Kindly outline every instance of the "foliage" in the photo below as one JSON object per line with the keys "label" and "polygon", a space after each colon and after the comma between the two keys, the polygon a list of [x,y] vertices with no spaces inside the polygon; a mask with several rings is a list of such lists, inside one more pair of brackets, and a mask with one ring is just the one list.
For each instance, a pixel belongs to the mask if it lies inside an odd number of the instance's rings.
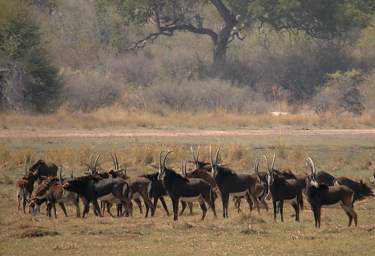
{"label": "foliage", "polygon": [[39,112],[48,112],[54,110],[59,104],[58,100],[61,86],[61,82],[59,78],[57,69],[50,65],[47,55],[41,44],[41,40],[38,27],[27,10],[27,6],[21,5],[22,1],[16,1],[11,4],[0,6],[3,11],[2,14],[0,32],[0,55],[2,60],[0,64],[2,69],[1,78],[1,97],[0,102],[3,108],[9,107],[18,110],[27,109]]}
{"label": "foliage", "polygon": [[319,112],[330,110],[346,111],[358,115],[363,112],[364,108],[363,102],[364,98],[360,90],[359,86],[362,81],[362,74],[356,70],[352,70],[344,73],[339,72],[329,75],[328,81],[326,86],[316,97],[316,110]]}

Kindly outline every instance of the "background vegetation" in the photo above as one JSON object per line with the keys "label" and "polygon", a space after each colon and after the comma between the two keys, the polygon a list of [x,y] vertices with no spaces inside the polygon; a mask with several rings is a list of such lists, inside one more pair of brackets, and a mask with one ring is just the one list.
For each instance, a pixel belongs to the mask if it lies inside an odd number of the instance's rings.
{"label": "background vegetation", "polygon": [[[255,1],[251,6],[245,1],[222,1],[236,16],[238,27],[231,27],[242,40],[229,41],[225,51],[225,62],[220,62],[220,70],[213,72],[215,57],[211,37],[176,29],[172,36],[161,36],[152,42],[147,41],[145,48],[129,50],[136,42],[155,30],[152,20],[154,16],[138,11],[149,8],[154,13],[149,1],[101,0],[92,1],[84,0],[1,0],[0,5],[0,111],[5,113],[18,112],[34,113],[43,112],[94,112],[114,105],[125,112],[148,113],[159,116],[175,113],[221,112],[254,115],[267,113],[271,111],[286,111],[298,114],[315,112],[317,116],[330,115],[372,115],[375,93],[375,34],[372,1],[301,1],[297,0],[279,1]],[[187,23],[221,32],[227,22],[215,7],[215,1],[191,1],[186,9],[181,1],[166,1],[160,8],[160,19],[178,17],[178,25]],[[170,5],[174,3],[187,11],[172,15]],[[298,16],[299,10],[306,10],[307,16]],[[318,23],[312,22],[308,14],[315,16]],[[274,19],[265,19],[272,14]]]}

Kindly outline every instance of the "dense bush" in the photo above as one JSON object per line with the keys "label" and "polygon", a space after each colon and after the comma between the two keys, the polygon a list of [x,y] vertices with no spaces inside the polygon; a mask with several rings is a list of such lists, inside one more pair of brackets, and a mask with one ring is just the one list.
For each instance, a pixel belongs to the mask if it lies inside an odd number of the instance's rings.
{"label": "dense bush", "polygon": [[153,111],[155,106],[163,106],[176,111],[190,111],[215,110],[219,109],[231,112],[264,112],[268,109],[262,101],[257,94],[249,88],[241,88],[229,85],[230,83],[220,80],[209,80],[203,81],[199,80],[193,81],[185,81],[179,83],[167,82],[156,84],[156,85],[138,90],[137,97],[128,98],[126,103],[129,106],[142,107],[149,111]]}
{"label": "dense bush", "polygon": [[102,74],[94,72],[86,73],[67,74],[65,80],[64,95],[66,107],[70,110],[75,111],[79,111],[88,112],[93,111],[101,107],[112,105],[114,103],[121,97],[121,86],[117,84],[110,79],[106,77]]}
{"label": "dense bush", "polygon": [[365,108],[363,104],[364,98],[360,90],[360,85],[362,81],[362,74],[356,70],[352,70],[344,73],[339,72],[329,75],[327,83],[321,91],[315,98],[315,108],[317,112],[325,112],[329,110],[332,111],[341,112],[346,111],[358,115],[362,113]]}
{"label": "dense bush", "polygon": [[57,69],[52,66],[49,62],[47,54],[42,46],[39,29],[32,17],[27,10],[27,6],[23,6],[21,1],[15,1],[11,3],[3,2],[0,3],[0,9],[2,9],[0,23],[0,105],[3,109],[26,110],[41,112],[49,112],[54,110],[60,103],[59,99],[61,86],[61,81],[59,77]]}

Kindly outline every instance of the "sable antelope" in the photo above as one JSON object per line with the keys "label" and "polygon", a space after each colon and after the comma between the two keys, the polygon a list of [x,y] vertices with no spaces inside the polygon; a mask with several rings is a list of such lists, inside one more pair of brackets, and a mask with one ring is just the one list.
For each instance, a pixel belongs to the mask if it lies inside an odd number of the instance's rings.
{"label": "sable antelope", "polygon": [[58,168],[56,164],[52,163],[46,163],[43,159],[42,161],[41,159],[36,162],[30,167],[29,172],[33,172],[33,173],[37,174],[40,183],[42,181],[43,177],[55,177],[57,176]]}
{"label": "sable antelope", "polygon": [[[186,201],[182,199],[181,198],[181,202],[182,208],[179,215],[182,216],[184,211],[185,211],[187,205],[189,207],[190,215],[193,215],[193,202],[191,201]],[[186,162],[182,161],[181,164],[181,174],[183,177],[190,178],[200,178],[198,177],[191,177],[193,175],[189,175],[190,177],[188,177],[186,169]]]}
{"label": "sable antelope", "polygon": [[89,204],[92,202],[94,206],[94,213],[97,215],[102,216],[100,210],[97,200],[110,200],[107,198],[114,198],[117,204],[121,204],[130,205],[129,198],[130,189],[128,183],[124,180],[120,178],[108,178],[104,179],[96,175],[88,175],[86,176],[80,177],[68,180],[63,186],[63,188],[76,193],[80,196],[82,200],[84,205],[84,209],[82,217],[84,218],[89,211]]}
{"label": "sable antelope", "polygon": [[[151,216],[154,216],[155,208],[155,207],[150,199],[149,194],[149,192],[151,188],[151,181],[147,178],[143,176],[133,177],[128,177],[125,172],[123,172],[122,177],[126,181],[129,186],[129,188],[130,198],[134,200],[138,205],[140,209],[140,210],[142,214],[142,207],[141,203],[140,198],[142,198],[145,204],[146,208],[146,212],[145,217],[147,218],[150,210],[151,208]],[[117,159],[117,158],[116,154],[113,158],[116,170],[120,170]],[[127,210],[129,210],[129,214],[132,215],[132,202],[128,205],[131,207]],[[111,172],[112,176],[113,175],[117,172]]]}
{"label": "sable antelope", "polygon": [[141,176],[150,180],[151,184],[150,185],[149,194],[149,198],[152,199],[153,197],[154,201],[153,204],[156,211],[158,200],[160,200],[164,209],[168,216],[170,215],[168,208],[164,199],[164,196],[168,195],[162,183],[158,178],[158,172],[155,173],[147,174]]}
{"label": "sable antelope", "polygon": [[198,200],[202,211],[202,220],[204,219],[207,211],[207,206],[206,208],[205,202],[210,206],[213,212],[215,217],[216,217],[215,205],[213,199],[213,191],[211,185],[207,182],[202,179],[191,178],[189,179],[182,176],[177,173],[172,169],[166,167],[166,162],[167,156],[172,152],[170,151],[165,154],[163,161],[162,158],[162,152],[160,153],[159,164],[159,172],[158,179],[161,181],[172,201],[173,207],[174,220],[177,221],[178,219],[178,208],[180,199],[187,201],[194,201]]}
{"label": "sable antelope", "polygon": [[334,184],[337,185],[344,185],[350,188],[354,193],[354,198],[353,203],[358,200],[364,199],[365,197],[374,196],[374,194],[370,187],[365,183],[361,180],[358,182],[348,178],[344,177],[338,177],[337,179],[336,177]]}
{"label": "sable antelope", "polygon": [[278,208],[280,213],[281,222],[283,222],[283,206],[285,200],[291,200],[291,204],[295,211],[295,221],[299,221],[299,217],[300,209],[299,205],[303,202],[302,192],[302,188],[295,179],[287,179],[274,170],[274,166],[275,158],[275,154],[274,154],[271,168],[269,165],[267,157],[264,155],[266,162],[268,170],[267,182],[268,184],[268,190],[272,196],[272,200],[274,213],[274,220],[276,223],[276,219]]}
{"label": "sable antelope", "polygon": [[257,198],[256,189],[255,190],[257,179],[250,175],[240,174],[236,173],[232,170],[218,164],[218,159],[220,148],[220,146],[217,150],[214,162],[212,152],[212,148],[210,145],[210,153],[211,165],[213,176],[215,180],[221,195],[223,208],[223,216],[224,218],[228,217],[228,212],[229,196],[245,196],[251,210],[252,206],[253,201],[257,209],[258,213],[260,212]]}
{"label": "sable antelope", "polygon": [[318,171],[315,176],[316,177],[316,181],[320,184],[324,184],[328,186],[332,186],[334,185],[335,177],[327,172],[325,171]]}
{"label": "sable antelope", "polygon": [[328,186],[325,184],[319,184],[315,176],[316,175],[315,166],[313,161],[309,156],[306,161],[308,166],[309,164],[311,171],[311,175],[307,177],[306,184],[306,194],[311,207],[314,214],[315,223],[315,227],[320,228],[321,220],[321,210],[322,206],[327,205],[332,205],[340,202],[341,206],[347,215],[349,219],[349,225],[350,227],[354,218],[354,225],[357,226],[357,215],[354,209],[353,203],[354,199],[354,193],[351,189],[344,185]]}
{"label": "sable antelope", "polygon": [[[255,174],[257,178],[257,184],[256,182],[255,188],[257,196],[258,201],[262,204],[264,208],[268,211],[268,206],[265,200],[266,200],[267,195],[269,194],[268,190],[267,177],[267,172],[259,172],[259,162],[257,158],[255,168]],[[241,201],[243,197],[233,197],[234,204],[236,209],[237,209],[238,214],[240,211]]]}
{"label": "sable antelope", "polygon": [[190,149],[192,153],[193,161],[191,162],[195,165],[195,169],[205,170],[209,172],[211,172],[211,170],[210,163],[203,161],[199,160],[199,146],[195,155],[195,151],[193,147],[190,148]]}
{"label": "sable antelope", "polygon": [[25,213],[26,205],[28,201],[32,194],[34,188],[34,184],[38,177],[36,173],[31,171],[27,171],[27,166],[30,162],[30,158],[25,158],[25,163],[24,161],[25,167],[25,174],[21,179],[16,182],[17,190],[18,211],[21,207],[21,201],[22,203],[22,208],[24,213]]}

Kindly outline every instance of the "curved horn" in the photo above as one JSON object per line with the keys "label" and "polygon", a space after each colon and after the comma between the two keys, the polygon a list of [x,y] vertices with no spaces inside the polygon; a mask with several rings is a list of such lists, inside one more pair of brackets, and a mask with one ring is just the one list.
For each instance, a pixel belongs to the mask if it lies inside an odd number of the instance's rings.
{"label": "curved horn", "polygon": [[61,186],[63,184],[62,179],[62,169],[63,169],[61,165],[60,167],[59,170],[60,168],[59,177],[59,182]]}
{"label": "curved horn", "polygon": [[24,173],[26,176],[28,172],[27,168],[28,170],[27,161],[27,157],[25,154],[24,159]]}
{"label": "curved horn", "polygon": [[198,163],[199,159],[199,151],[200,147],[198,145],[197,149],[196,160]]}
{"label": "curved horn", "polygon": [[197,163],[197,159],[195,155],[195,153],[192,145],[190,148],[190,149],[192,153],[193,160],[195,164]]}
{"label": "curved horn", "polygon": [[270,167],[268,161],[268,159],[266,155],[263,155],[264,160],[265,159],[268,171],[269,173],[270,171]]}
{"label": "curved horn", "polygon": [[219,148],[217,150],[215,157],[215,164],[219,163],[218,162],[218,159],[219,153],[221,149],[221,146],[219,146]]}
{"label": "curved horn", "polygon": [[184,161],[184,175],[187,176],[187,163],[188,162]]}
{"label": "curved horn", "polygon": [[100,158],[100,154],[98,154],[95,160],[94,165],[96,168],[99,158]]}
{"label": "curved horn", "polygon": [[173,152],[172,151],[168,151],[164,157],[163,162],[163,170],[165,167],[166,160],[169,154]]}
{"label": "curved horn", "polygon": [[181,160],[181,173],[184,177],[184,171],[183,160]]}
{"label": "curved horn", "polygon": [[214,165],[212,155],[212,145],[210,144],[209,150],[210,154],[210,159],[211,165],[213,168]]}
{"label": "curved horn", "polygon": [[114,170],[117,170],[116,162],[113,154],[111,152],[112,163],[113,161],[114,166]]}
{"label": "curved horn", "polygon": [[259,174],[259,163],[260,161],[258,157],[256,160],[255,170],[255,174],[259,177],[260,177]]}
{"label": "curved horn", "polygon": [[117,154],[115,153],[116,167],[118,171],[120,168],[119,164],[118,163]]}
{"label": "curved horn", "polygon": [[310,165],[311,169],[311,174],[313,175],[317,174],[316,173],[315,165],[311,157],[308,157],[306,160],[309,165]]}
{"label": "curved horn", "polygon": [[271,168],[272,171],[274,168],[275,161],[276,153],[274,153],[273,156]]}
{"label": "curved horn", "polygon": [[162,170],[162,155],[164,151],[161,151],[159,155],[159,172],[163,171]]}

